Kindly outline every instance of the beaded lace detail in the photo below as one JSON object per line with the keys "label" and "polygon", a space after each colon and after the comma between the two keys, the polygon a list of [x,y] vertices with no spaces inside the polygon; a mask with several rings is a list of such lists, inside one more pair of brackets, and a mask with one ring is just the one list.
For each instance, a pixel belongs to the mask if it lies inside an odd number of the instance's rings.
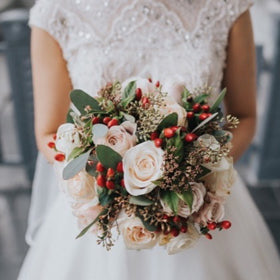
{"label": "beaded lace detail", "polygon": [[252,4],[251,0],[143,0],[38,0],[31,11],[30,18],[30,25],[35,25],[46,30],[59,42],[68,65],[68,69],[74,87],[83,89],[94,95],[104,83],[115,79],[124,80],[133,76],[139,76],[150,77],[163,83],[169,80],[184,84],[190,89],[207,84],[219,90],[225,65],[227,40],[229,31],[236,18]]}

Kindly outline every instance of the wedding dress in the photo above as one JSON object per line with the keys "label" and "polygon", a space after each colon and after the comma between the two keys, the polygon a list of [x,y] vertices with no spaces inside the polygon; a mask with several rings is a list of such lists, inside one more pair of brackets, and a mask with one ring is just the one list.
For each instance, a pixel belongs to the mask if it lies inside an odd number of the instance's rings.
{"label": "wedding dress", "polygon": [[[230,28],[239,15],[251,7],[251,0],[107,0],[38,0],[30,13],[30,25],[44,29],[56,39],[62,50],[74,88],[80,88],[93,95],[108,81],[118,80],[122,81],[133,76],[151,78],[162,83],[185,84],[190,90],[207,84],[219,91],[225,65],[227,40]],[[27,235],[27,240],[31,246],[20,272],[18,280],[121,280],[155,279],[168,280],[172,279],[217,280],[280,280],[279,257],[269,231],[243,183],[239,177],[233,188],[226,207],[226,218],[232,221],[233,227],[228,231],[216,232],[212,241],[202,238],[197,246],[178,254],[169,256],[161,246],[150,250],[135,251],[126,249],[120,237],[111,251],[107,251],[96,243],[96,239],[91,233],[75,241],[75,237],[79,232],[76,219],[72,214],[70,207],[63,195],[59,190],[51,167],[46,165],[43,158],[39,156],[33,192]]]}

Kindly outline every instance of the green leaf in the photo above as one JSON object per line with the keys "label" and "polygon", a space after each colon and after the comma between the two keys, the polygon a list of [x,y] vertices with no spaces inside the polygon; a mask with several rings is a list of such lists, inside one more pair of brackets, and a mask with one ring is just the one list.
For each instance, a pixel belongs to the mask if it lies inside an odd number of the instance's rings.
{"label": "green leaf", "polygon": [[89,174],[94,177],[97,177],[98,173],[96,170],[96,165],[98,162],[97,157],[94,155],[90,155],[88,159],[89,160],[93,163],[92,164],[88,164],[87,162],[86,169],[86,170],[88,173]]}
{"label": "green leaf", "polygon": [[194,98],[194,102],[197,103],[207,102],[206,101],[206,100],[209,96],[209,94],[203,94],[199,95]]}
{"label": "green leaf", "polygon": [[225,87],[220,94],[218,96],[216,100],[212,106],[211,105],[210,112],[213,113],[219,108],[219,107],[224,98],[227,91],[227,90]]}
{"label": "green leaf", "polygon": [[72,115],[72,114],[75,112],[71,109],[70,108],[67,114],[66,121],[68,123],[74,123],[74,121]]}
{"label": "green leaf", "polygon": [[80,112],[81,114],[85,114],[85,107],[90,106],[93,111],[97,113],[104,113],[100,107],[98,101],[83,91],[78,89],[74,90],[70,93],[70,98],[72,102],[75,106]]}
{"label": "green leaf", "polygon": [[196,179],[198,180],[203,178],[205,176],[211,172],[211,170],[202,165],[200,165],[200,167],[202,170],[202,172],[201,173],[197,175]]}
{"label": "green leaf", "polygon": [[63,178],[64,180],[68,180],[75,176],[77,174],[86,166],[88,159],[89,155],[91,151],[89,149],[89,151],[83,154],[69,162],[67,166],[63,169]]}
{"label": "green leaf", "polygon": [[157,186],[160,186],[162,182],[162,179],[160,179],[152,181],[153,184]]}
{"label": "green leaf", "polygon": [[129,199],[129,203],[141,206],[148,206],[153,204],[154,203],[153,201],[149,199],[144,196],[140,196],[142,195],[138,196],[131,196]]}
{"label": "green leaf", "polygon": [[83,236],[94,224],[98,221],[99,217],[107,213],[107,209],[103,209],[99,214],[94,221],[89,224],[89,225],[82,230],[76,238],[77,239]]}
{"label": "green leaf", "polygon": [[172,113],[168,115],[160,122],[160,123],[157,128],[158,131],[162,131],[164,129],[172,126],[176,126],[178,122],[178,114],[176,113]]}
{"label": "green leaf", "polygon": [[179,198],[185,202],[189,207],[192,212],[193,196],[192,190],[189,190],[182,193],[183,194],[178,194]]}
{"label": "green leaf", "polygon": [[83,147],[75,147],[69,155],[67,159],[67,161],[71,161],[70,160],[75,158],[82,154],[83,153],[85,148]]}
{"label": "green leaf", "polygon": [[176,151],[174,152],[174,156],[179,158],[176,160],[179,162],[181,162],[184,156],[184,147],[183,140],[181,138],[179,129],[178,131],[177,129],[178,133],[176,131],[176,135],[174,145],[176,147]]}
{"label": "green leaf", "polygon": [[110,194],[107,188],[98,188],[98,195],[99,201],[102,206],[106,206],[112,202],[114,197],[111,195]]}
{"label": "green leaf", "polygon": [[135,99],[136,82],[137,81],[131,81],[126,87],[123,92],[122,95],[122,99],[121,104],[125,109],[129,103]]}
{"label": "green leaf", "polygon": [[172,191],[162,191],[161,196],[162,200],[167,204],[174,214],[177,214],[178,210],[179,198],[176,192]]}
{"label": "green leaf", "polygon": [[144,220],[143,216],[141,216],[137,211],[136,215],[142,222],[145,228],[150,231],[156,231],[157,229],[157,227],[156,226],[151,224],[147,221]]}
{"label": "green leaf", "polygon": [[211,121],[218,116],[219,113],[217,112],[215,113],[203,121],[197,126],[192,130],[192,134],[193,133],[203,126],[207,124],[207,123]]}
{"label": "green leaf", "polygon": [[109,147],[104,145],[97,145],[96,150],[96,154],[98,159],[105,168],[116,168],[118,163],[122,161],[122,159],[121,155]]}

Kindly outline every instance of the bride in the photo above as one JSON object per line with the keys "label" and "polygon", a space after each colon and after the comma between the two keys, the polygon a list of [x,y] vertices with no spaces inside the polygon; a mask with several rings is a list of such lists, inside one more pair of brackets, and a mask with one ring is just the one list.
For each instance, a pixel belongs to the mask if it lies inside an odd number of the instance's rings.
{"label": "bride", "polygon": [[[66,114],[70,105],[69,93],[72,88],[80,88],[94,95],[106,82],[116,80],[122,81],[132,76],[150,78],[173,87],[186,86],[191,89],[207,84],[219,91],[224,86],[229,90],[224,103],[227,112],[239,117],[241,123],[234,132],[232,155],[236,161],[249,144],[254,134],[256,119],[255,82],[255,53],[249,9],[252,0],[102,0],[38,0],[30,14],[30,24],[32,28],[32,63],[33,69],[36,133],[38,148],[47,160],[52,164],[54,155],[47,145],[60,124],[64,123]],[[40,156],[38,160],[37,171],[34,184],[27,239],[31,246],[19,275],[19,280],[93,280],[109,280],[166,279],[225,280],[276,280],[280,278],[279,258],[271,236],[261,216],[243,184],[239,178],[234,186],[226,208],[227,218],[232,221],[233,227],[225,234],[217,234],[212,241],[204,239],[194,248],[169,257],[161,247],[140,251],[128,251],[120,240],[109,253],[96,243],[94,237],[89,234],[77,240],[75,238],[79,231],[75,219],[62,195],[58,190],[51,167],[44,162],[44,158]]]}

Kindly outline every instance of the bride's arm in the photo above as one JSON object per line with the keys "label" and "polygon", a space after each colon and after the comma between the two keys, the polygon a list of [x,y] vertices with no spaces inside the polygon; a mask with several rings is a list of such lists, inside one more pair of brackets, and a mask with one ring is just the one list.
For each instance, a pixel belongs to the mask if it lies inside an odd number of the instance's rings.
{"label": "bride's arm", "polygon": [[233,130],[233,147],[231,153],[235,161],[239,158],[249,145],[255,133],[256,119],[256,76],[255,53],[255,49],[250,14],[248,11],[244,13],[237,19],[232,28],[229,37],[229,42],[227,54],[227,65],[224,76],[223,86],[227,87],[228,91],[226,95],[225,102],[226,112],[238,117],[240,121],[238,128]]}
{"label": "bride's arm", "polygon": [[65,61],[63,58],[62,52],[57,42],[45,31],[39,28],[33,27],[32,29],[31,42],[31,53],[33,78],[34,98],[35,130],[36,140],[38,148],[45,156],[49,162],[53,162],[54,152],[47,147],[47,142],[52,141],[52,137],[55,133],[59,125],[65,122],[66,115],[70,104],[69,93],[72,87]]}

